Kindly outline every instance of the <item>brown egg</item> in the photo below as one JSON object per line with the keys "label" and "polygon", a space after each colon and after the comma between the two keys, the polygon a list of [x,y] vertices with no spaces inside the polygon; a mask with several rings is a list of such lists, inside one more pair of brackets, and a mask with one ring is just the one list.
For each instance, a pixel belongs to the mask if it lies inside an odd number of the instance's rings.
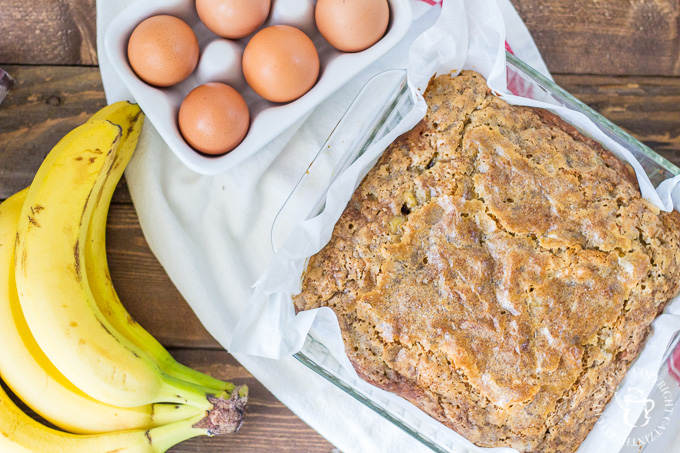
{"label": "brown egg", "polygon": [[239,145],[246,135],[250,121],[249,110],[243,97],[234,89],[226,84],[218,83],[207,83],[196,88],[187,95],[180,106],[178,120],[180,130],[187,143],[198,151],[206,154],[217,155],[227,153]]}
{"label": "brown egg", "polygon": [[326,41],[339,50],[345,52],[358,52],[366,49],[380,40],[385,33],[389,20],[389,8],[387,0],[318,0],[315,10],[315,17],[317,28]]}
{"label": "brown egg", "polygon": [[216,34],[225,38],[236,39],[244,37],[252,33],[263,24],[268,17],[271,5],[271,0],[196,0],[196,7],[199,17],[206,27]]}
{"label": "brown egg", "polygon": [[311,89],[318,77],[320,64],[317,51],[311,39],[299,29],[284,25],[276,25],[261,30],[252,38],[244,50],[243,59],[243,73],[250,87],[263,98],[273,102],[287,102],[297,99]]}
{"label": "brown egg", "polygon": [[128,60],[135,73],[147,83],[161,87],[166,87],[174,85],[186,79],[194,70],[197,64],[199,56],[199,45],[196,36],[191,28],[183,20],[165,14],[148,18],[139,24],[131,34],[128,44]]}

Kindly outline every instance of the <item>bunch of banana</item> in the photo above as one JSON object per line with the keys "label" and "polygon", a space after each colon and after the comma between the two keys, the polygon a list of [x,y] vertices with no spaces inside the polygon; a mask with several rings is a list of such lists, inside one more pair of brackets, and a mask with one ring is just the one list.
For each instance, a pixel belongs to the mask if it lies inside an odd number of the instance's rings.
{"label": "bunch of banana", "polygon": [[195,436],[231,433],[240,427],[247,398],[247,388],[218,380],[181,365],[147,332],[131,318],[120,301],[111,282],[106,256],[105,235],[107,216],[112,195],[136,146],[144,117],[136,104],[118,103],[105,108],[63,138],[47,156],[30,186],[0,204],[0,345],[0,376],[18,397],[44,418],[70,434],[49,429],[25,416],[0,389],[0,451],[51,451],[52,452],[145,451],[161,452],[181,441]]}

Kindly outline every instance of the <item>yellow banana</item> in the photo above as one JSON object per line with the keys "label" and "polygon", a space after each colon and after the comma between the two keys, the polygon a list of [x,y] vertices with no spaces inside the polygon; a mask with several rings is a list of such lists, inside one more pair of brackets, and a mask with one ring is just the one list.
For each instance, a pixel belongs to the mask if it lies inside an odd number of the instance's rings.
{"label": "yellow banana", "polygon": [[231,424],[220,428],[221,432],[234,432],[240,424],[247,396],[246,386],[233,389],[231,400],[213,397],[214,391],[167,375],[144,352],[115,330],[98,308],[89,286],[85,263],[85,242],[92,213],[118,153],[121,128],[109,122],[91,121],[73,131],[58,143],[40,168],[30,188],[19,219],[15,258],[15,274],[18,293],[24,315],[34,337],[51,362],[75,385],[89,395],[108,404],[129,407],[159,402],[184,403],[225,415]]}
{"label": "yellow banana", "polygon": [[27,188],[9,198],[0,204],[0,346],[0,375],[14,393],[38,414],[58,427],[71,432],[84,433],[97,433],[137,428],[146,429],[195,416],[205,412],[191,406],[172,404],[157,404],[131,408],[119,408],[102,403],[86,395],[66,379],[53,365],[38,346],[27,326],[17,298],[14,274],[14,249],[19,215],[27,193]]}
{"label": "yellow banana", "polygon": [[26,415],[13,403],[5,392],[0,387],[0,451],[7,453],[100,453],[108,452],[127,453],[162,453],[178,443],[191,438],[203,435],[209,435],[208,429],[196,427],[201,423],[202,415],[148,430],[132,430],[92,435],[78,435],[61,432],[42,425]]}
{"label": "yellow banana", "polygon": [[136,147],[143,121],[143,115],[137,105],[126,102],[119,102],[104,108],[91,117],[90,121],[107,120],[122,126],[132,124],[132,127],[123,127],[120,150],[105,185],[101,196],[95,206],[88,233],[85,251],[85,266],[90,287],[101,312],[116,330],[154,359],[161,369],[169,375],[213,389],[219,393],[233,390],[234,384],[216,379],[178,363],[162,345],[133,319],[125,309],[119,298],[111,280],[106,255],[106,225],[111,199],[118,183]]}

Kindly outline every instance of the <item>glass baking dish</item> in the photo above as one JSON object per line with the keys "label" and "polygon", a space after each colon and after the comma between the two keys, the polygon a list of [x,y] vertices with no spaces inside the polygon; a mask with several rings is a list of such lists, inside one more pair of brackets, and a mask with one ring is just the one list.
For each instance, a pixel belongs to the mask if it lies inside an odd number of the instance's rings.
{"label": "glass baking dish", "polygon": [[[306,170],[275,218],[271,232],[272,248],[276,251],[297,224],[323,211],[326,191],[338,175],[395,126],[411,109],[414,103],[407,86],[405,70],[390,70],[377,75],[364,86]],[[379,414],[434,451],[463,453],[479,451],[470,443],[463,440],[450,429],[426,415],[410,403],[373,386],[349,374],[331,354],[312,329],[309,334],[301,351],[295,355],[299,361]],[[654,185],[679,173],[680,169],[508,52],[507,57],[508,83],[513,93],[545,102],[569,107],[586,115],[606,134],[629,150],[639,161]],[[666,375],[672,366],[670,356],[678,341],[677,337],[668,347],[661,373]],[[633,448],[637,452],[656,453],[667,450],[656,449],[652,441],[645,446]],[[673,397],[675,403],[680,393],[680,387],[675,386]],[[621,452],[633,451],[628,447],[624,447]]]}

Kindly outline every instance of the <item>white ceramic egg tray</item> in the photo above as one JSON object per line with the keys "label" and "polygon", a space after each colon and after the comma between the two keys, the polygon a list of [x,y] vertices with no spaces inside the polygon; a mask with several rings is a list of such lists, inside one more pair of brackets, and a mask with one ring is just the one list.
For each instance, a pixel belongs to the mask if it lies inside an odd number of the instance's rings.
{"label": "white ceramic egg tray", "polygon": [[[380,41],[366,50],[355,53],[343,53],[336,50],[323,39],[313,23],[314,0],[295,0],[299,12],[312,11],[306,27],[296,24],[308,33],[319,53],[320,63],[319,79],[309,92],[293,102],[282,104],[273,103],[263,99],[247,86],[240,71],[240,55],[251,36],[234,41],[238,45],[229,56],[229,43],[218,44],[214,41],[225,41],[204,27],[196,12],[194,0],[145,0],[135,2],[116,17],[109,27],[105,37],[105,48],[114,68],[148,118],[178,158],[188,167],[197,173],[212,175],[227,171],[254,154],[333,93],[350,79],[393,47],[403,38],[411,24],[411,8],[408,0],[389,0],[390,20],[387,31]],[[222,71],[234,87],[243,95],[250,110],[251,124],[246,138],[229,153],[219,156],[208,156],[195,151],[185,142],[178,128],[177,115],[182,100],[194,88],[204,83],[218,81],[212,75]],[[137,77],[129,65],[127,57],[127,43],[134,28],[146,18],[162,14],[174,15],[189,24],[198,38],[201,54],[197,69],[189,78],[177,85],[167,88],[159,88],[147,84]],[[263,27],[280,24],[297,25],[284,18],[296,16],[283,10],[284,2],[289,6],[294,2],[283,0],[273,0],[271,13]],[[219,70],[229,59],[236,65]],[[206,56],[203,61],[204,49],[212,43]],[[222,45],[223,52],[217,50]]]}

